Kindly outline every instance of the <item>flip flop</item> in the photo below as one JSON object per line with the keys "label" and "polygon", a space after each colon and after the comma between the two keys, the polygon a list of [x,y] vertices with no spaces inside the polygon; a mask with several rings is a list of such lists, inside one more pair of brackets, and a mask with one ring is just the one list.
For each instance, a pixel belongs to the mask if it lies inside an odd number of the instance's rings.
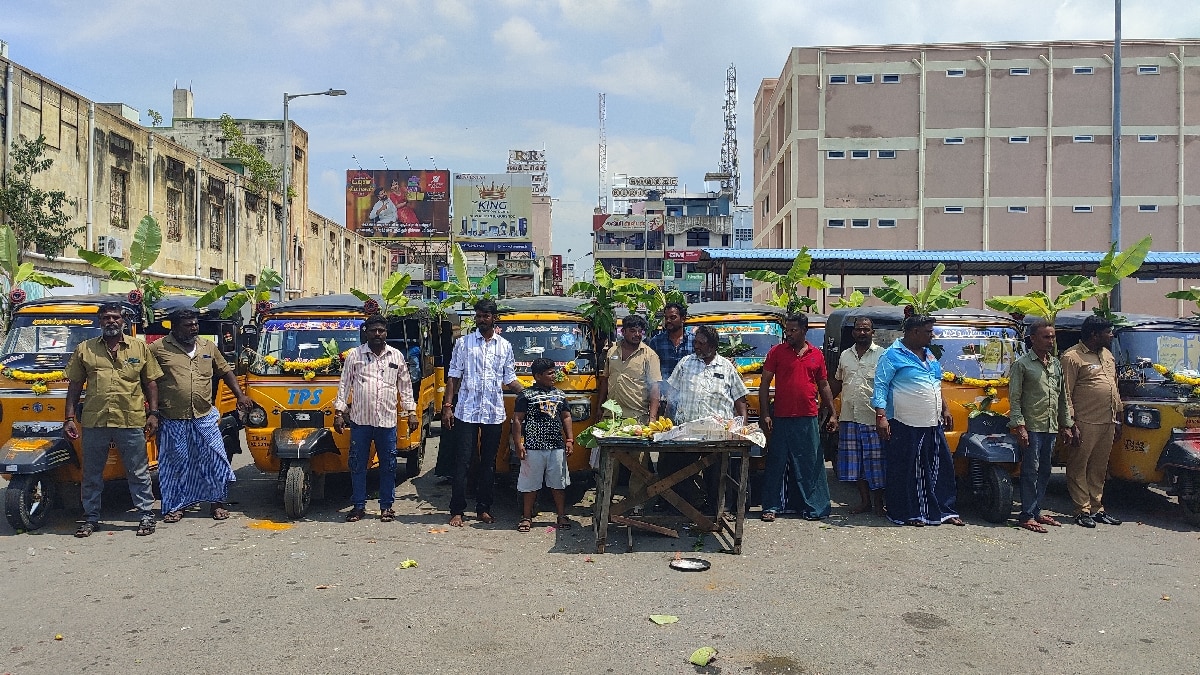
{"label": "flip flop", "polygon": [[213,505],[210,512],[212,519],[220,521],[230,518],[230,513],[223,506]]}
{"label": "flip flop", "polygon": [[519,532],[528,533],[531,529],[532,524],[532,520],[528,518],[524,518],[520,520],[517,528]]}
{"label": "flip flop", "polygon": [[761,514],[760,519],[764,522],[774,522],[776,519],[776,514],[770,511],[766,511]]}
{"label": "flip flop", "polygon": [[396,515],[394,509],[388,508],[381,511],[380,516],[381,522],[394,522]]}
{"label": "flip flop", "polygon": [[357,522],[361,520],[366,514],[365,509],[354,508],[346,515],[346,522]]}
{"label": "flip flop", "polygon": [[76,531],[74,535],[77,538],[85,538],[91,536],[99,527],[98,522],[83,522]]}
{"label": "flip flop", "polygon": [[964,526],[967,524],[959,517],[953,517],[943,522],[951,524],[955,526]]}
{"label": "flip flop", "polygon": [[1033,520],[1030,520],[1019,523],[1019,526],[1024,529],[1037,533],[1048,533],[1047,529],[1037,522]]}
{"label": "flip flop", "polygon": [[1036,518],[1036,522],[1043,525],[1047,525],[1055,527],[1061,527],[1061,523],[1052,517],[1044,515],[1041,515]]}
{"label": "flip flop", "polygon": [[572,521],[565,516],[557,519],[557,528],[561,530],[567,530],[571,529],[572,525]]}
{"label": "flip flop", "polygon": [[162,517],[162,522],[167,523],[174,523],[178,522],[183,519],[184,515],[183,511],[173,511],[166,514]]}
{"label": "flip flop", "polygon": [[482,512],[478,514],[478,519],[482,522],[486,524],[492,524],[495,522],[495,518],[491,514],[487,512]]}

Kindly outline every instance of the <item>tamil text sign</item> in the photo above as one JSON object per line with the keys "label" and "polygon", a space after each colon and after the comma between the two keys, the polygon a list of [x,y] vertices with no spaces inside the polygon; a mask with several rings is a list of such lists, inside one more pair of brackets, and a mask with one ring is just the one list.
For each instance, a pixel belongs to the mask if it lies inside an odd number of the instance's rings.
{"label": "tamil text sign", "polygon": [[593,231],[633,232],[650,231],[658,231],[662,229],[663,223],[661,214],[645,215],[603,214],[593,214]]}

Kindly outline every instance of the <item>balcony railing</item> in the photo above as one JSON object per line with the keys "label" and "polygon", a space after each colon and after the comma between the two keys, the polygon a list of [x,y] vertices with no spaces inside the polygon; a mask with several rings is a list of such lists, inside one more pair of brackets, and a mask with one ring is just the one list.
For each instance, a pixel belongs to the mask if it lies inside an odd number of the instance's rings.
{"label": "balcony railing", "polygon": [[[644,250],[639,244],[629,243],[596,243],[596,247],[598,251],[636,251],[640,252]],[[652,251],[664,251],[662,243],[652,243],[647,250]]]}

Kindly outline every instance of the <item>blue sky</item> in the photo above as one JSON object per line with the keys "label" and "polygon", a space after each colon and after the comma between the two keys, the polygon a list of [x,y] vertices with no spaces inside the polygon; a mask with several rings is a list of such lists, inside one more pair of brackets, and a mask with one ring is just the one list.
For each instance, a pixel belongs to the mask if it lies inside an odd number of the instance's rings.
{"label": "blue sky", "polygon": [[[92,99],[170,114],[172,86],[192,87],[197,117],[281,118],[283,94],[346,88],[346,98],[311,97],[291,102],[290,114],[310,135],[310,208],[335,220],[343,221],[345,169],[354,168],[354,154],[365,168],[382,168],[381,154],[391,168],[432,166],[462,172],[503,172],[509,149],[546,148],[554,207],[554,248],[557,253],[589,251],[590,214],[597,201],[597,93],[606,92],[609,173],[676,176],[696,189],[719,161],[725,72],[731,62],[738,68],[743,204],[751,195],[752,102],[760,79],[777,76],[792,46],[1015,40],[1111,39],[1113,24],[1111,0],[1007,0],[989,3],[959,0],[744,0],[737,2],[666,0],[428,0],[296,0],[289,2],[209,0],[193,3],[146,0],[0,0],[0,40],[8,41],[11,59]],[[1126,39],[1200,36],[1200,3],[1193,0],[1124,0],[1124,32]]]}

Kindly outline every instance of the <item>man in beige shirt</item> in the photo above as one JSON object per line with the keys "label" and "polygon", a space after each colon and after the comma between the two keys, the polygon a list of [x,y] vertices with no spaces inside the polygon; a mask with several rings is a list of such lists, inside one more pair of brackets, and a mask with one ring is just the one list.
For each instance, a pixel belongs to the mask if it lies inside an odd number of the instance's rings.
{"label": "man in beige shirt", "polygon": [[[632,314],[622,319],[622,339],[618,341],[608,350],[599,379],[599,400],[603,402],[611,399],[621,406],[624,416],[634,418],[641,424],[647,424],[658,417],[660,398],[659,388],[662,378],[658,355],[643,340],[648,327],[648,321],[640,315]],[[630,495],[639,494],[645,487],[644,480],[632,475],[629,483]],[[649,463],[648,453],[639,453],[638,461],[646,467]]]}
{"label": "man in beige shirt", "polygon": [[1068,492],[1076,508],[1076,524],[1093,529],[1097,523],[1119,525],[1121,521],[1105,512],[1102,503],[1103,490],[1113,441],[1119,429],[1122,405],[1118,389],[1115,360],[1110,350],[1113,339],[1113,323],[1097,316],[1086,317],[1081,328],[1081,342],[1062,353],[1061,362],[1068,404],[1068,417],[1075,421],[1074,434],[1076,441],[1067,458],[1066,465]]}

